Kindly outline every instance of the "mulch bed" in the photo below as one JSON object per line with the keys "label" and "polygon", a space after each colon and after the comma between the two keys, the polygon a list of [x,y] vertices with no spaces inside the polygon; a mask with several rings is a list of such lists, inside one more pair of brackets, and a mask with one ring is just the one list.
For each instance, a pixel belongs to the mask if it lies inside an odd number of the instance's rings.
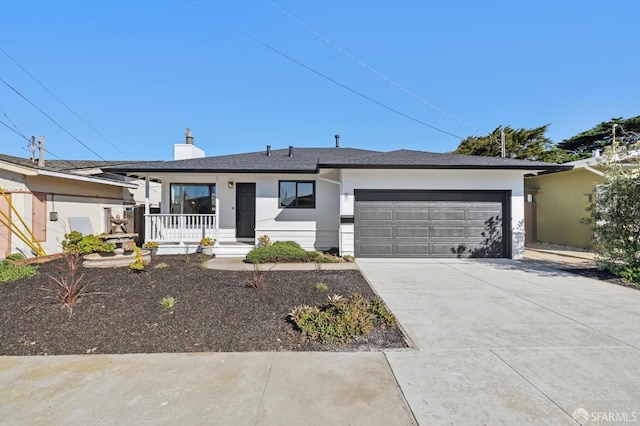
{"label": "mulch bed", "polygon": [[[83,268],[84,279],[95,283],[88,290],[107,294],[85,296],[73,308],[72,312],[51,300],[43,298],[51,294],[39,288],[55,288],[56,284],[46,274],[59,276],[56,266],[64,263],[60,259],[39,265],[39,274],[29,279],[0,284],[0,295],[3,305],[0,315],[0,355],[52,355],[98,353],[222,352],[237,351],[364,351],[408,347],[399,328],[382,327],[352,342],[342,345],[321,344],[305,339],[286,318],[288,313],[294,306],[325,304],[327,294],[349,295],[356,291],[368,298],[376,296],[359,271],[268,271],[263,290],[256,290],[247,283],[254,272],[234,272],[202,269],[198,256],[157,256],[147,268],[147,272],[128,273],[127,268],[93,269]],[[164,309],[159,303],[166,296],[173,296],[177,301],[172,309]],[[315,288],[320,281],[329,287],[328,293],[321,293]],[[169,265],[163,269],[155,268],[161,261]]]}

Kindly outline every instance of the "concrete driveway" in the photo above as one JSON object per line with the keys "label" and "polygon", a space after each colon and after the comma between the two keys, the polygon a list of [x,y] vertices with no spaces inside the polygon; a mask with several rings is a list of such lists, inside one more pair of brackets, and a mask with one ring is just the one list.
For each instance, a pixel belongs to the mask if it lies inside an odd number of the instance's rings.
{"label": "concrete driveway", "polygon": [[418,350],[387,352],[386,357],[419,424],[519,425],[524,424],[623,424],[640,423],[640,291],[511,260],[403,260],[359,259],[357,263],[369,281],[395,314]]}

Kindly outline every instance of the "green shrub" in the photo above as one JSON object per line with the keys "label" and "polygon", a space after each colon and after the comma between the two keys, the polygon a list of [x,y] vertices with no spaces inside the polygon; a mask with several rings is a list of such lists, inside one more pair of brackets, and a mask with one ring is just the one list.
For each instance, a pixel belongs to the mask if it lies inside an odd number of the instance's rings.
{"label": "green shrub", "polygon": [[5,261],[0,262],[0,282],[9,282],[31,277],[37,273],[37,266],[29,265],[25,265],[17,266],[12,264],[7,260],[3,260]]}
{"label": "green shrub", "polygon": [[174,306],[176,301],[174,297],[168,296],[162,299],[160,303],[161,306],[166,309],[172,309]]}
{"label": "green shrub", "polygon": [[7,256],[6,255],[6,260],[12,261],[25,259],[25,256],[21,253],[13,253]]}
{"label": "green shrub", "polygon": [[306,251],[297,243],[293,241],[278,241],[268,245],[260,245],[247,254],[245,261],[247,263],[267,263],[290,262],[305,262],[328,263],[334,263],[338,261],[331,256],[325,256],[321,253],[316,251]]}
{"label": "green shrub", "polygon": [[141,252],[140,248],[134,246],[134,253],[135,251],[134,260],[129,263],[129,267],[128,271],[129,273],[136,272],[142,272],[149,263],[149,261],[145,260]]}
{"label": "green shrub", "polygon": [[316,290],[323,293],[327,292],[329,288],[326,284],[322,283],[318,283],[316,286]]}
{"label": "green shrub", "polygon": [[597,265],[602,269],[606,269],[620,277],[625,281],[634,282],[640,282],[640,217],[640,210],[637,206],[640,202],[640,182],[638,178],[640,171],[640,159],[632,153],[640,147],[636,145],[628,147],[616,146],[608,147],[605,152],[604,173],[604,183],[595,187],[593,201],[588,209],[591,214],[590,220],[594,225],[593,239]]}
{"label": "green shrub", "polygon": [[307,262],[311,261],[313,255],[301,248],[298,243],[291,241],[278,241],[269,246],[263,246],[257,247],[247,254],[245,262],[250,263],[290,262]]}
{"label": "green shrub", "polygon": [[372,331],[375,326],[384,324],[391,327],[396,326],[395,317],[387,309],[381,299],[377,298],[370,300],[364,299],[360,293],[355,293],[346,299],[338,295],[328,296],[328,303],[320,307],[310,306],[298,306],[289,313],[289,317],[300,331],[309,338],[324,343],[332,343],[337,344],[344,343],[355,337]]}
{"label": "green shrub", "polygon": [[65,235],[65,238],[62,243],[62,246],[65,252],[76,255],[83,255],[98,252],[113,252],[117,246],[112,243],[107,243],[102,239],[92,234],[84,235],[77,231],[73,231],[70,233]]}
{"label": "green shrub", "polygon": [[143,243],[142,248],[151,250],[156,249],[159,247],[159,243],[155,241],[150,241]]}

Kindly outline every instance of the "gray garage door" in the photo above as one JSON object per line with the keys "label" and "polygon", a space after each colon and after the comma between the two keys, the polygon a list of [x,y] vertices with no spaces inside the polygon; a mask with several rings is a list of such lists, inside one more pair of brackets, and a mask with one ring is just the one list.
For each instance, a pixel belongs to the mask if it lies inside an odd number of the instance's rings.
{"label": "gray garage door", "polygon": [[378,190],[355,190],[355,257],[510,257],[509,233],[504,218],[508,218],[510,194],[508,191],[400,191]]}

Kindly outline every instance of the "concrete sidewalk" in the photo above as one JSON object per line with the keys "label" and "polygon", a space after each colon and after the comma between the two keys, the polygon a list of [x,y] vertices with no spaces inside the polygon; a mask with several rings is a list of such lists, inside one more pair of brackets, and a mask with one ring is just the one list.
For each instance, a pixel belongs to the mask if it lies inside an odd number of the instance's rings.
{"label": "concrete sidewalk", "polygon": [[421,259],[359,259],[357,263],[376,291],[380,294],[419,350],[387,353],[390,365],[419,424],[520,425],[576,425],[573,415],[615,413],[617,423],[640,422],[640,291],[565,273],[539,265],[509,260]]}
{"label": "concrete sidewalk", "polygon": [[281,352],[277,353],[222,353],[101,355],[21,357],[0,357],[0,424],[5,425],[241,425],[371,425],[375,424],[410,425],[415,423],[382,352],[342,353]]}

